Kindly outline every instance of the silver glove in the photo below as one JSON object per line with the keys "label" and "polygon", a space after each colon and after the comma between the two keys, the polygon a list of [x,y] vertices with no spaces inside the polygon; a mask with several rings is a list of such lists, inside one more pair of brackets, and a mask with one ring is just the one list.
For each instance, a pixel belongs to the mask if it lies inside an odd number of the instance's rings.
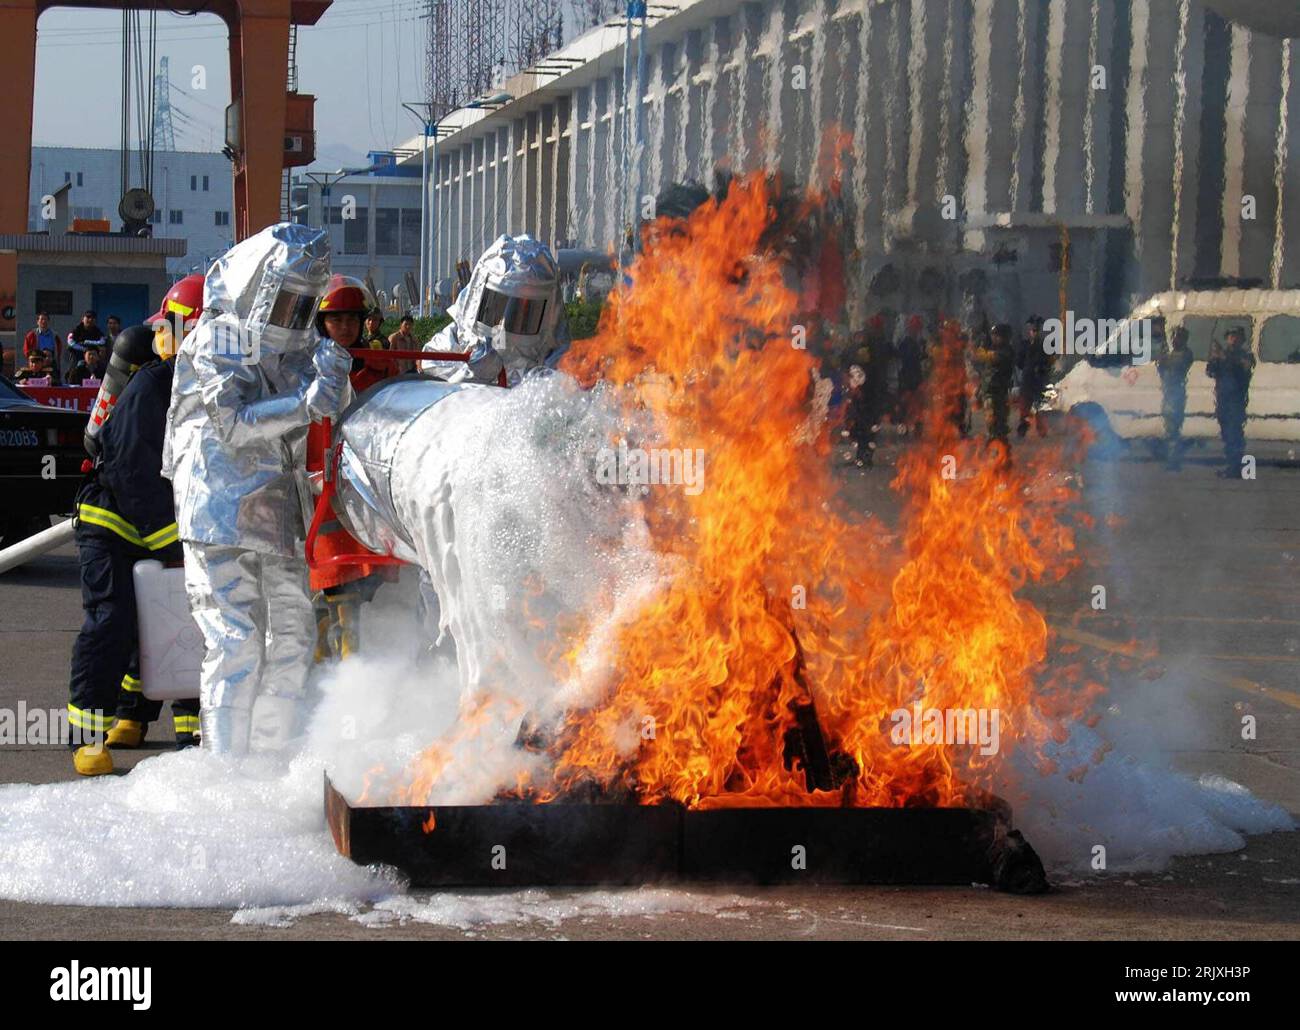
{"label": "silver glove", "polygon": [[322,338],[313,355],[313,365],[318,376],[325,376],[333,378],[341,383],[347,380],[354,359],[351,353],[328,338]]}
{"label": "silver glove", "polygon": [[306,388],[305,395],[307,409],[313,419],[336,418],[345,405],[352,357],[347,351],[328,339],[323,339],[313,355],[313,364],[317,375]]}

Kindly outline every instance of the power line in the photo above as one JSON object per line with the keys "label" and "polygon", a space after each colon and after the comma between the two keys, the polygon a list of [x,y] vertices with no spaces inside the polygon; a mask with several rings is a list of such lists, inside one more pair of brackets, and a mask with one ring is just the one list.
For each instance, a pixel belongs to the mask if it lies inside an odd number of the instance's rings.
{"label": "power line", "polygon": [[199,98],[199,97],[179,86],[172,84],[170,89],[180,94],[189,100],[203,107],[206,107],[219,114],[223,113],[223,108],[218,105],[212,104]]}

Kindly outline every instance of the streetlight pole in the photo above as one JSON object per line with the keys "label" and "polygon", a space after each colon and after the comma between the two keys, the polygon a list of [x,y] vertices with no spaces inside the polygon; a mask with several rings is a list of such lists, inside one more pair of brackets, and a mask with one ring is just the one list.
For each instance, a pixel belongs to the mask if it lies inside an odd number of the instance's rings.
{"label": "streetlight pole", "polygon": [[[436,251],[438,216],[437,191],[434,187],[438,173],[438,141],[441,125],[433,102],[405,103],[401,105],[421,122],[423,131],[422,162],[422,199],[420,271],[420,315],[428,314],[432,306],[432,295],[436,286],[438,265]],[[500,92],[490,97],[477,99],[464,105],[464,109],[481,109],[494,110],[514,99],[509,93]]]}
{"label": "streetlight pole", "polygon": [[430,252],[433,235],[430,217],[431,202],[430,187],[429,136],[434,133],[435,158],[434,167],[436,171],[436,127],[432,121],[433,105],[428,102],[405,102],[401,105],[419,121],[422,129],[421,203],[419,283],[418,314],[423,318],[427,313],[429,294],[428,282],[432,274],[430,270],[431,258]]}
{"label": "streetlight pole", "polygon": [[[321,205],[321,219],[320,224],[328,230],[328,201],[331,186],[342,179],[349,173],[341,168],[335,171],[306,171],[306,176],[318,185],[320,191]],[[308,211],[308,219],[310,222],[310,198],[309,196]]]}

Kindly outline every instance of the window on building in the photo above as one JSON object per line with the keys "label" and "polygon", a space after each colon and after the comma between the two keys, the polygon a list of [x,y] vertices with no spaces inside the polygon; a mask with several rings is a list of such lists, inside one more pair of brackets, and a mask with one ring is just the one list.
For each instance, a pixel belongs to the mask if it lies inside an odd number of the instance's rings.
{"label": "window on building", "polygon": [[419,256],[421,209],[405,208],[401,210],[400,249],[400,254],[404,256]]}
{"label": "window on building", "polygon": [[173,209],[168,212],[168,223],[174,225],[179,225],[183,224],[183,210]]}
{"label": "window on building", "polygon": [[162,210],[156,207],[150,216],[149,221],[152,224],[158,225],[162,223]]}
{"label": "window on building", "polygon": [[325,210],[326,216],[326,223],[330,225],[342,225],[341,207],[337,206],[327,206]]}
{"label": "window on building", "polygon": [[355,217],[344,221],[344,243],[343,254],[368,254],[368,208],[358,206],[355,211]]}
{"label": "window on building", "polygon": [[195,174],[191,176],[190,185],[191,191],[197,191],[197,182],[198,178]]}
{"label": "window on building", "polygon": [[214,226],[229,226],[230,213],[227,211],[214,211]]}
{"label": "window on building", "polygon": [[64,182],[66,183],[70,182],[72,177],[71,172],[65,171],[64,174]]}
{"label": "window on building", "polygon": [[73,291],[53,290],[35,290],[35,306],[37,311],[45,310],[51,315],[71,315],[73,308]]}
{"label": "window on building", "polygon": [[400,217],[398,208],[382,207],[376,209],[376,237],[375,242],[376,254],[391,255],[399,255],[400,231],[399,233]]}
{"label": "window on building", "polygon": [[1265,323],[1260,339],[1259,360],[1266,362],[1275,362],[1300,363],[1300,317],[1285,315],[1275,315]]}
{"label": "window on building", "polygon": [[83,173],[79,171],[76,174],[76,184],[79,188],[83,186]]}

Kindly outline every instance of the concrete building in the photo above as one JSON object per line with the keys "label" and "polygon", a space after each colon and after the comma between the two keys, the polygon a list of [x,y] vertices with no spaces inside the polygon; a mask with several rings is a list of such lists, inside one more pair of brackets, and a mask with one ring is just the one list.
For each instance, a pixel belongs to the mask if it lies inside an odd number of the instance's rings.
{"label": "concrete building", "polygon": [[15,254],[17,261],[17,289],[10,307],[15,330],[0,332],[7,372],[14,370],[17,351],[27,331],[34,327],[37,312],[48,311],[52,329],[62,338],[74,327],[86,309],[97,310],[102,328],[110,315],[118,315],[124,326],[143,321],[153,313],[175,277],[166,269],[167,260],[180,260],[185,255],[186,241],[173,238],[144,238],[110,234],[88,234],[69,231],[74,209],[69,203],[72,187],[67,183],[51,192],[53,216],[38,233],[0,234],[0,254]]}
{"label": "concrete building", "polygon": [[[202,270],[232,245],[233,184],[230,161],[220,153],[181,151],[156,151],[154,157],[154,214],[151,220],[154,238],[185,239],[188,245],[182,256],[168,257],[166,270],[174,277]],[[109,148],[33,147],[29,200],[28,230],[35,233],[45,229],[42,200],[67,183],[71,186],[70,207],[72,218],[109,219],[113,231],[122,228],[117,206],[121,198],[121,151]],[[134,151],[129,155],[132,186],[140,183],[139,156]]]}
{"label": "concrete building", "polygon": [[[1142,296],[1177,285],[1224,277],[1300,286],[1300,60],[1293,42],[1248,26],[1300,33],[1285,5],[1221,0],[674,0],[675,12],[659,5],[645,40],[646,76],[635,105],[645,136],[622,181],[624,30],[615,23],[588,33],[502,86],[514,99],[495,110],[459,110],[442,121],[433,178],[436,215],[433,279],[450,276],[458,259],[473,259],[499,232],[530,232],[555,245],[609,248],[625,237],[644,201],[677,180],[713,181],[714,168],[780,170],[788,183],[814,180],[820,157],[841,138],[850,323],[857,325],[878,308],[955,313],[975,307],[1008,322],[1069,307],[1083,316],[1114,317]],[[418,169],[420,137],[405,163]]]}
{"label": "concrete building", "polygon": [[326,225],[330,233],[333,254],[330,268],[336,273],[371,279],[376,289],[385,292],[393,309],[409,306],[395,300],[399,292],[406,299],[405,276],[418,276],[421,208],[419,166],[399,165],[396,154],[389,152],[370,152],[371,167],[342,177],[295,175],[293,181],[294,219],[312,225]]}

